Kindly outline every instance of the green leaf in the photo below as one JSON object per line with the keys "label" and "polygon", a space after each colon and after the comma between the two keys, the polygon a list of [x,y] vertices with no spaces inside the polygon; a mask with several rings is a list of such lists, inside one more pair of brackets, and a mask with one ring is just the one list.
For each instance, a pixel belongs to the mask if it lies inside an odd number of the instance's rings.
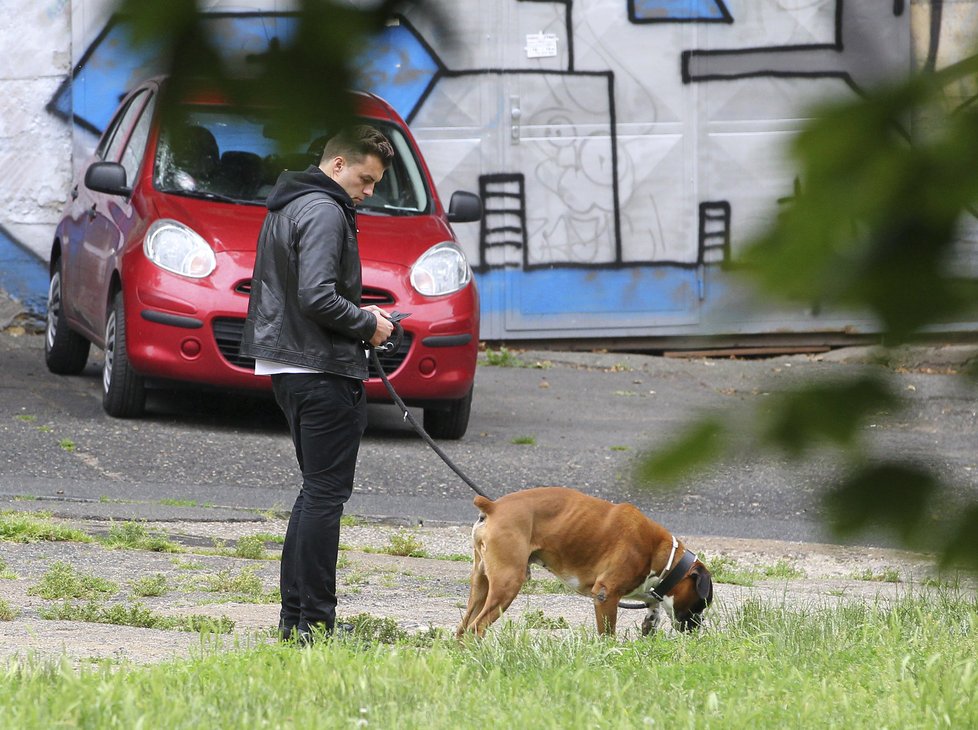
{"label": "green leaf", "polygon": [[770,402],[766,425],[762,429],[762,440],[779,447],[793,457],[799,457],[808,449],[824,441],[846,446],[852,443],[868,418],[882,411],[900,407],[901,401],[878,375],[866,375],[850,380],[842,380],[832,383],[821,383],[799,388],[776,395]]}
{"label": "green leaf", "polygon": [[946,567],[956,563],[972,569],[978,569],[978,504],[973,503],[961,512],[957,522],[946,532],[949,536],[943,547],[941,557],[941,565]]}
{"label": "green leaf", "polygon": [[924,527],[933,523],[927,518],[929,505],[933,505],[943,486],[933,473],[918,465],[912,464],[884,463],[863,468],[853,475],[837,484],[827,493],[825,499],[830,525],[840,536],[848,536],[873,528],[892,528],[905,544],[914,544],[922,534]]}
{"label": "green leaf", "polygon": [[705,419],[690,425],[680,437],[665,449],[654,452],[641,460],[636,471],[636,476],[639,481],[648,484],[659,482],[675,482],[696,467],[701,466],[717,457],[723,451],[726,432],[724,424],[717,420]]}

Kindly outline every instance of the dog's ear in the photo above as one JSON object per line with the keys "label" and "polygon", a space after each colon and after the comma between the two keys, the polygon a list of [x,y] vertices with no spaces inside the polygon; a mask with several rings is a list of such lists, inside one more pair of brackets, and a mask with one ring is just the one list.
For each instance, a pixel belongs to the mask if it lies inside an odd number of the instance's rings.
{"label": "dog's ear", "polygon": [[700,598],[706,601],[707,605],[711,605],[713,598],[713,584],[711,575],[704,565],[700,564],[693,569],[692,573],[695,577],[696,590]]}

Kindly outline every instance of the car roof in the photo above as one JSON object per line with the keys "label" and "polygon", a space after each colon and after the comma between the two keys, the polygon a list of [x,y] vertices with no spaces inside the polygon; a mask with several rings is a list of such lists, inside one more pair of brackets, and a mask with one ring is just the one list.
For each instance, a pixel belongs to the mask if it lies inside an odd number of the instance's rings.
{"label": "car roof", "polygon": [[[360,90],[351,90],[347,92],[353,97],[355,106],[359,115],[372,118],[389,120],[404,125],[403,120],[389,103],[375,94]],[[222,104],[227,102],[227,96],[225,92],[212,84],[202,80],[200,84],[195,85],[185,100],[192,103],[205,104]],[[169,79],[168,75],[158,75],[146,79],[132,89],[154,86],[164,90],[168,84]]]}

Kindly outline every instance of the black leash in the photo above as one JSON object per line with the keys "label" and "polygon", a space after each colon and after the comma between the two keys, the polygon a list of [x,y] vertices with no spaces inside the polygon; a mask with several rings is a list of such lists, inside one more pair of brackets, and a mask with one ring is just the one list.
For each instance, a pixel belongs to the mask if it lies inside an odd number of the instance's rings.
{"label": "black leash", "polygon": [[377,370],[387,390],[404,415],[416,431],[444,462],[478,495],[491,499],[486,493],[461,470],[435,442],[411,414],[408,409],[391,384],[379,360],[378,351],[392,353],[397,351],[403,341],[403,328],[400,321],[409,316],[409,313],[400,313],[395,311],[391,313],[390,320],[395,327],[391,337],[377,348],[369,347],[369,357]]}

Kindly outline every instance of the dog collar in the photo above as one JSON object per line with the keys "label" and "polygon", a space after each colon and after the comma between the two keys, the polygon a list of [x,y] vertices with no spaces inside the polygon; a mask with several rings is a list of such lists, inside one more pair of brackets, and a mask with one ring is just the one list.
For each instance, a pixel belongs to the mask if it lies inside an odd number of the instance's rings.
{"label": "dog collar", "polygon": [[662,601],[666,596],[688,573],[697,557],[693,552],[687,549],[680,560],[670,568],[677,546],[677,539],[673,535],[673,548],[666,566],[660,574],[660,582],[649,591],[649,596],[658,601]]}

